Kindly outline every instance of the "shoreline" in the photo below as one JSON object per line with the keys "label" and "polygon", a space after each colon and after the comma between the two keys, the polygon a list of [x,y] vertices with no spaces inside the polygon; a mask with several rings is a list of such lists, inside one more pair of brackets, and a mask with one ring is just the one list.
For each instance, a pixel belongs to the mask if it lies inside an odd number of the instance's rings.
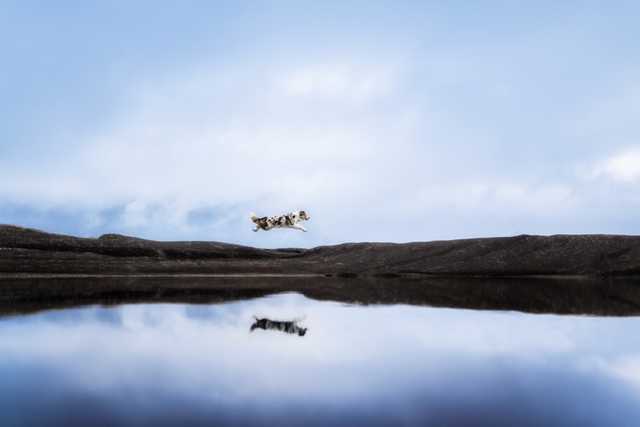
{"label": "shoreline", "polygon": [[85,306],[164,302],[200,304],[224,303],[285,292],[298,292],[309,298],[351,304],[402,304],[474,310],[506,310],[540,314],[615,316],[640,316],[640,236],[592,235],[522,236],[409,243],[349,243],[305,249],[261,249],[219,242],[159,242],[112,234],[94,238],[79,238],[8,225],[0,225],[0,316],[27,314],[45,310]]}
{"label": "shoreline", "polygon": [[29,314],[43,311],[96,305],[107,306],[154,303],[215,304],[259,298],[282,293],[295,292],[312,299],[354,305],[407,305],[457,309],[515,311],[534,314],[605,316],[621,317],[640,316],[640,278],[540,278],[398,277],[394,278],[364,277],[347,278],[316,276],[159,276],[147,275],[143,276],[63,277],[38,277],[0,278],[0,317]]}

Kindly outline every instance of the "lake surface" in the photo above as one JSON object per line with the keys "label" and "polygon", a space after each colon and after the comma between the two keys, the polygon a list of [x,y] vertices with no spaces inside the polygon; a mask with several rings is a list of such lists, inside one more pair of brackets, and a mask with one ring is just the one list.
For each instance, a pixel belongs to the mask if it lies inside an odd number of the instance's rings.
{"label": "lake surface", "polygon": [[[295,292],[242,301],[205,305],[173,304],[135,304],[113,307],[89,306],[0,319],[0,426],[77,426],[332,425],[565,426],[637,426],[640,419],[640,317],[565,316],[504,311],[482,311],[402,305],[357,305],[313,300]],[[296,322],[305,334],[254,328],[255,318]]]}

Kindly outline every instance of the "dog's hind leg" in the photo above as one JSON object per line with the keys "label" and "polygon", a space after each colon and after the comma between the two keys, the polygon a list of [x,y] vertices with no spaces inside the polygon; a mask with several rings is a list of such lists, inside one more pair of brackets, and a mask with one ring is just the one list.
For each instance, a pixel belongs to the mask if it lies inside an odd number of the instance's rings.
{"label": "dog's hind leg", "polygon": [[252,229],[254,230],[252,231],[256,232],[260,229],[260,225],[258,225]]}

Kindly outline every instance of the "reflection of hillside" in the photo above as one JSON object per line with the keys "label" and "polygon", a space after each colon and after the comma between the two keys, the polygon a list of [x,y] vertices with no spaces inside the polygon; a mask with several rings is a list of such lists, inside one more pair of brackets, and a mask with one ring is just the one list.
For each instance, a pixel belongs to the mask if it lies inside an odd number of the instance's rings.
{"label": "reflection of hillside", "polygon": [[337,301],[353,304],[403,304],[485,310],[511,310],[532,313],[543,313],[612,316],[640,316],[640,279],[517,278],[440,278],[406,277],[390,278],[360,277],[350,278],[328,277],[224,277],[187,276],[146,277],[60,278],[42,278],[0,279],[0,315],[8,315],[95,304],[110,305],[137,303],[170,302],[204,304],[250,299],[283,292],[298,292],[312,299]]}

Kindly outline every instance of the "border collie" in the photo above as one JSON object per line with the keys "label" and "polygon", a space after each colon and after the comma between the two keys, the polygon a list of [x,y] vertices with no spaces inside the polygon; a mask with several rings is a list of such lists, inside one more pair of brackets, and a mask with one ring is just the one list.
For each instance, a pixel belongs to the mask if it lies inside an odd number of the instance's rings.
{"label": "border collie", "polygon": [[259,218],[252,212],[251,217],[252,221],[257,224],[253,231],[256,232],[260,229],[267,231],[276,228],[294,228],[306,232],[307,230],[297,223],[303,220],[308,220],[311,218],[303,211],[297,211],[278,216],[270,216]]}

